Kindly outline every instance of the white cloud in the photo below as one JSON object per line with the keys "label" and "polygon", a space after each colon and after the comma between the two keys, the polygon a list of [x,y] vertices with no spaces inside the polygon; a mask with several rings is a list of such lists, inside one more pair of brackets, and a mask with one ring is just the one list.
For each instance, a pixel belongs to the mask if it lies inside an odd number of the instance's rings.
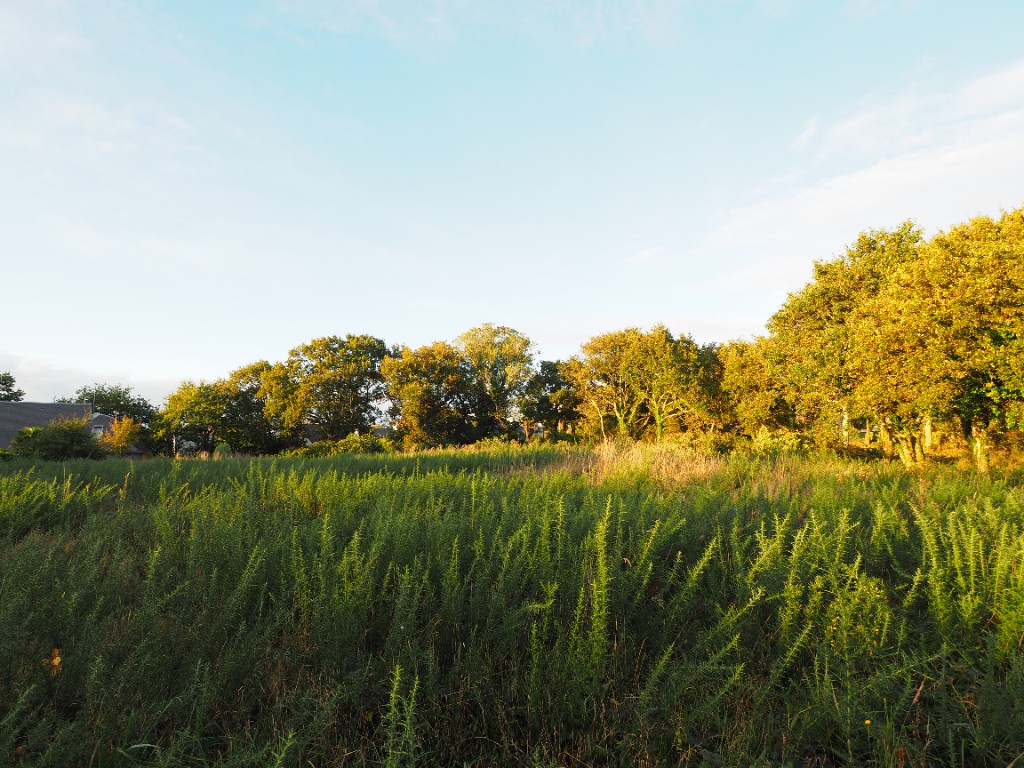
{"label": "white cloud", "polygon": [[1024,60],[1012,66],[977,79],[961,89],[954,94],[954,102],[960,114],[967,117],[993,113],[1008,110],[1019,110],[1024,104]]}
{"label": "white cloud", "polygon": [[650,247],[631,253],[626,259],[626,263],[630,265],[643,265],[654,264],[666,261],[671,255],[669,249],[661,244],[656,246]]}
{"label": "white cloud", "polygon": [[793,147],[797,149],[801,149],[809,145],[819,134],[819,120],[816,115],[806,121],[801,132],[793,142]]}
{"label": "white cloud", "polygon": [[31,360],[0,350],[0,371],[10,372],[14,376],[17,388],[25,392],[25,400],[29,402],[52,402],[55,398],[72,396],[81,387],[99,383],[128,386],[158,407],[167,395],[179,387],[180,381],[169,379],[139,378],[124,370],[104,369],[90,366],[86,360],[72,365],[37,359]]}
{"label": "white cloud", "polygon": [[[981,214],[992,215],[1024,204],[1024,193],[1019,182],[1024,176],[1024,66],[1022,62],[948,92],[931,94],[911,93],[871,105],[822,127],[820,152],[841,155],[855,147],[861,151],[860,163],[727,212],[720,224],[706,232],[688,256],[702,260],[738,264],[734,270],[712,282],[717,289],[737,291],[773,291],[778,294],[798,288],[810,275],[811,261],[835,257],[865,229],[893,227],[910,218],[930,233]],[[811,133],[806,125],[801,136]]]}
{"label": "white cloud", "polygon": [[918,87],[890,96],[869,95],[860,101],[854,110],[821,129],[818,117],[810,119],[794,142],[796,148],[813,147],[813,139],[818,138],[816,150],[819,159],[844,160],[856,157],[861,161],[881,159],[919,150],[929,150],[953,144],[977,144],[1016,128],[1005,123],[1018,123],[1024,106],[1024,60],[1005,68],[983,76],[954,89],[924,92]]}

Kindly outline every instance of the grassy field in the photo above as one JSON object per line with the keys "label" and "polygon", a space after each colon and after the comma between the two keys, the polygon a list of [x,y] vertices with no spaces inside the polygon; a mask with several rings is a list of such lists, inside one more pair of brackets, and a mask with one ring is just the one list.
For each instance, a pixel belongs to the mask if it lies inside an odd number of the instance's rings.
{"label": "grassy field", "polygon": [[1024,494],[1019,476],[985,478],[945,467],[909,474],[896,466],[828,457],[721,457],[657,449],[539,449],[326,459],[106,462],[0,466],[0,765],[353,766],[699,766],[1003,766],[1024,764]]}

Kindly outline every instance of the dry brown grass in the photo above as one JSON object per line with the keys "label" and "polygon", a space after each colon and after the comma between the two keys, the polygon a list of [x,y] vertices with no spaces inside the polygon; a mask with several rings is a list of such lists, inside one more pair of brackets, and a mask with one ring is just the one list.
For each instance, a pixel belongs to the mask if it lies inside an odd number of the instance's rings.
{"label": "dry brown grass", "polygon": [[588,478],[592,483],[597,484],[611,481],[652,480],[665,489],[678,488],[696,480],[704,480],[723,470],[729,464],[725,456],[701,452],[691,448],[669,444],[621,444],[607,442],[590,449],[567,452],[560,460],[550,465],[550,470]]}

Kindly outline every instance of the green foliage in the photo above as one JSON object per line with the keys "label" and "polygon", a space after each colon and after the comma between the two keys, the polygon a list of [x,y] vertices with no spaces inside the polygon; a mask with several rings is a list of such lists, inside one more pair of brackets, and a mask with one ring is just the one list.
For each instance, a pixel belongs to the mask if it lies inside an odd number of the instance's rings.
{"label": "green foliage", "polygon": [[40,459],[48,461],[59,461],[69,459],[94,459],[103,457],[106,452],[98,440],[93,436],[86,419],[60,418],[41,428],[26,428],[18,431],[12,441],[11,450],[15,456]]}
{"label": "green foliage", "polygon": [[485,438],[509,432],[513,420],[519,415],[519,403],[533,374],[533,344],[527,337],[511,328],[488,323],[460,334],[455,344],[461,353],[471,374],[471,384],[475,394],[474,413],[478,430]]}
{"label": "green foliage", "polygon": [[535,426],[539,424],[543,426],[547,439],[557,439],[558,435],[567,431],[579,420],[578,408],[583,403],[565,375],[565,364],[561,362],[542,361],[537,370],[527,383],[519,405],[520,418],[527,440],[531,437]]}
{"label": "green foliage", "polygon": [[0,467],[0,750],[25,764],[264,765],[656,764],[785,765],[1007,765],[1024,740],[1024,664],[1018,640],[1024,631],[1024,495],[1016,484],[940,468],[910,475],[895,465],[787,455],[708,458],[662,445],[619,453],[541,448],[215,462],[117,460]]}
{"label": "green foliage", "polygon": [[621,439],[639,439],[649,434],[659,442],[670,427],[681,429],[712,421],[706,367],[699,348],[689,336],[674,337],[664,326],[656,326],[646,333],[634,328],[595,336],[582,346],[582,354],[570,360],[563,369],[581,401],[578,410],[582,416],[591,421],[591,430],[605,439],[610,435]]}
{"label": "green foliage", "polygon": [[0,372],[0,401],[11,401],[15,402],[22,401],[24,397],[24,391],[15,388],[15,378],[8,372]]}
{"label": "green foliage", "polygon": [[286,430],[295,433],[308,425],[317,428],[329,440],[337,440],[350,433],[367,431],[379,417],[378,402],[385,396],[380,366],[389,351],[383,341],[372,336],[349,334],[343,338],[336,336],[322,337],[292,349],[286,362],[272,367],[262,374],[263,381],[258,393],[266,400],[265,411]]}
{"label": "green foliage", "polygon": [[782,430],[772,431],[763,425],[753,436],[749,446],[752,453],[764,455],[774,455],[782,453],[793,453],[801,451],[805,447],[804,442],[800,434],[792,431]]}
{"label": "green foliage", "polygon": [[382,361],[381,369],[402,443],[408,450],[466,444],[485,436],[484,426],[476,417],[479,396],[469,364],[457,348],[443,341],[414,350],[406,348]]}
{"label": "green foliage", "polygon": [[201,381],[197,383],[185,381],[168,397],[160,415],[158,434],[166,436],[172,454],[184,452],[184,446],[191,445],[200,451],[211,452],[215,446],[224,423],[223,417],[224,407],[222,393],[217,385]]}
{"label": "green foliage", "polygon": [[17,431],[10,444],[10,451],[15,456],[27,458],[38,456],[38,450],[36,447],[36,439],[43,430],[43,427],[27,427]]}
{"label": "green foliage", "polygon": [[779,366],[773,364],[768,338],[760,337],[751,342],[733,341],[718,347],[717,353],[721,368],[721,389],[731,415],[730,421],[744,434],[753,438],[763,429],[770,431],[795,427],[793,405],[787,399],[788,391],[783,380],[783,373]]}
{"label": "green foliage", "polygon": [[290,451],[288,455],[300,457],[329,457],[347,454],[381,454],[393,452],[395,448],[393,441],[385,437],[378,437],[372,434],[361,435],[353,433],[337,441],[318,441],[307,446]]}
{"label": "green foliage", "polygon": [[113,417],[127,417],[144,427],[149,426],[156,414],[156,408],[144,397],[134,394],[130,386],[102,384],[98,383],[91,386],[80,387],[73,397],[58,398],[55,402],[74,403],[90,403],[94,413],[101,413]]}
{"label": "green foliage", "polygon": [[201,451],[212,451],[218,442],[228,442],[239,452],[245,454],[276,453],[291,442],[282,436],[283,428],[279,420],[274,418],[268,391],[274,377],[274,369],[268,362],[260,361],[234,371],[226,378],[210,383],[185,381],[169,396],[159,416],[155,432],[166,445],[168,452],[177,453],[186,445],[191,444]]}

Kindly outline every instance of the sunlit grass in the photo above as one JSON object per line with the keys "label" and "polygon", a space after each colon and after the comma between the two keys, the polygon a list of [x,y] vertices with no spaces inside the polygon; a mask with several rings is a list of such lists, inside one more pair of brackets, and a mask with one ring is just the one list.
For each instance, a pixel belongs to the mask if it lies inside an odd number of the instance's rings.
{"label": "sunlit grass", "polygon": [[114,765],[1005,765],[1017,758],[1024,740],[1024,496],[1015,481],[938,468],[914,475],[888,463],[860,463],[831,456],[722,457],[679,447],[626,447],[589,450],[550,447],[319,459],[91,462],[0,468],[0,765]]}

